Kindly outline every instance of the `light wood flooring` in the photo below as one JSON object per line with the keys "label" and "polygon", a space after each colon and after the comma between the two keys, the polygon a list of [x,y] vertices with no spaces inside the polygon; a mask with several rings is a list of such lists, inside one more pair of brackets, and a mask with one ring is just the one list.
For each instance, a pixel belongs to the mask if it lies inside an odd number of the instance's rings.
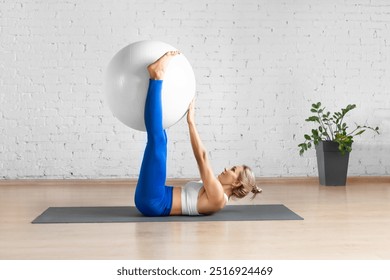
{"label": "light wood flooring", "polygon": [[[261,179],[258,183],[263,189],[263,193],[254,200],[229,201],[230,204],[284,204],[305,219],[301,221],[217,222],[127,223],[97,224],[31,224],[32,220],[50,206],[106,206],[133,205],[133,199],[135,180],[30,180],[0,181],[0,259],[57,259],[61,260],[80,259],[211,259],[295,259],[300,260],[355,259],[390,259],[390,177],[359,177],[349,179],[347,187],[329,187],[319,186],[316,178]],[[170,180],[170,184],[180,185],[183,180]]]}

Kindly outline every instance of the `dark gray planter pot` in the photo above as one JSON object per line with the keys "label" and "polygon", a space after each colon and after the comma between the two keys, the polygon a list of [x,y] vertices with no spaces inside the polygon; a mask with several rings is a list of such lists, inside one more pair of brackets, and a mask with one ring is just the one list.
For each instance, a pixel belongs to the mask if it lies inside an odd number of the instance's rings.
{"label": "dark gray planter pot", "polygon": [[341,153],[338,149],[338,143],[331,141],[323,141],[316,144],[316,149],[317,161],[319,177],[320,184],[326,186],[345,186],[346,184],[348,168],[349,156],[348,152],[343,155]]}

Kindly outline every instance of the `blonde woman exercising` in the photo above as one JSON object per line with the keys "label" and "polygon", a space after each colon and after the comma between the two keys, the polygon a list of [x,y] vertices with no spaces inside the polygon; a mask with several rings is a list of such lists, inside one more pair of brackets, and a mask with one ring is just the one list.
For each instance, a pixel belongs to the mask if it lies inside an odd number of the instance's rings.
{"label": "blonde woman exercising", "polygon": [[162,57],[147,67],[150,77],[146,100],[144,117],[147,134],[147,142],[135,194],[135,204],[138,210],[145,216],[192,215],[206,215],[214,213],[224,208],[231,196],[242,198],[251,192],[255,197],[262,190],[256,186],[254,174],[248,166],[240,165],[225,169],[216,177],[213,172],[204,146],[196,128],[194,114],[194,101],[190,104],[187,115],[187,120],[192,148],[199,170],[202,182],[188,182],[184,187],[166,186],[167,136],[162,123],[162,101],[161,96],[165,71],[169,66],[169,62],[175,55],[181,55],[177,50],[165,53]]}

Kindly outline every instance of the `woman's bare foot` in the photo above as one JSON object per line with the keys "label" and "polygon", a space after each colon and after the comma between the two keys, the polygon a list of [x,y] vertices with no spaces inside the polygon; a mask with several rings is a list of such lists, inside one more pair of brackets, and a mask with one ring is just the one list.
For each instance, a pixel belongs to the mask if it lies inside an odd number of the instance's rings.
{"label": "woman's bare foot", "polygon": [[168,52],[167,52],[161,57],[156,61],[148,66],[147,68],[151,79],[158,80],[163,80],[166,68],[171,58],[175,56],[180,54],[180,52],[178,51],[170,51]]}

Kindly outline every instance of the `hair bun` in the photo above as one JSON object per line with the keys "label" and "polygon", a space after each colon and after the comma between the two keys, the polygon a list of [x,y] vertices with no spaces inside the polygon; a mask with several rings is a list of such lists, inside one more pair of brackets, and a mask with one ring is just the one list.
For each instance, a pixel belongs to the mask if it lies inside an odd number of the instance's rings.
{"label": "hair bun", "polygon": [[256,185],[254,187],[253,185],[252,192],[253,193],[255,194],[262,193],[262,189],[260,188]]}
{"label": "hair bun", "polygon": [[256,196],[257,194],[262,193],[262,189],[260,188],[256,185],[254,185],[251,192],[253,193],[253,197],[252,195],[251,200],[253,200]]}

